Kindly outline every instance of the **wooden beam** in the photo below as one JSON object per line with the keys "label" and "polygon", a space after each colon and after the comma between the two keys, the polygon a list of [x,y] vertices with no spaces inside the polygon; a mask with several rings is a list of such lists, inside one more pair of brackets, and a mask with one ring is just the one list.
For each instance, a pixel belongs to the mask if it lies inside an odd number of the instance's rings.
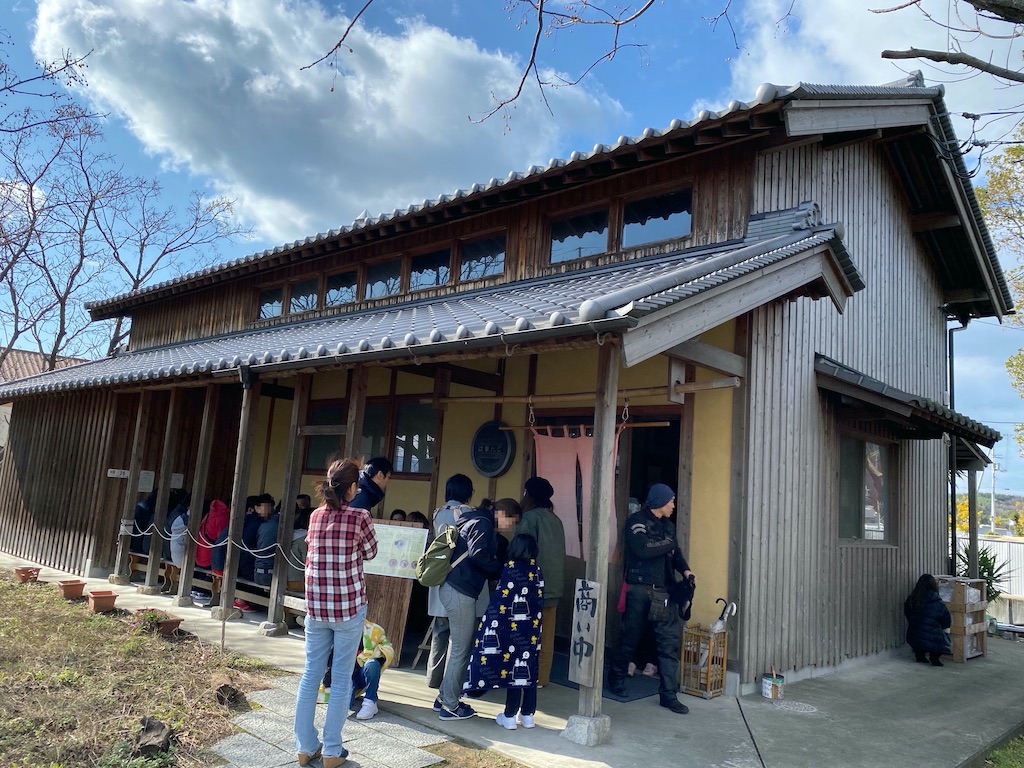
{"label": "wooden beam", "polygon": [[238,574],[239,544],[242,539],[249,476],[252,460],[255,406],[259,399],[260,380],[245,367],[241,370],[243,390],[233,484],[226,558],[219,605],[211,610],[211,617],[223,621],[240,617],[242,613],[233,607],[235,588]]}
{"label": "wooden beam", "polygon": [[493,392],[501,391],[502,381],[498,375],[448,363],[421,363],[423,364],[394,366],[399,372],[434,379],[439,371],[444,370],[449,371],[451,383],[462,385]]}
{"label": "wooden beam", "polygon": [[963,223],[957,213],[946,211],[914,215],[911,220],[913,233],[917,234],[927,232],[944,229],[961,228]]}
{"label": "wooden beam", "polygon": [[144,389],[140,395],[135,430],[123,505],[117,552],[113,573],[109,578],[109,582],[117,584],[129,584],[131,574],[128,569],[131,535],[134,528],[134,511],[138,498],[138,485],[148,424],[152,402],[152,392]]}
{"label": "wooden beam", "polygon": [[434,381],[435,439],[433,460],[431,468],[428,500],[432,510],[438,508],[446,499],[437,500],[440,478],[440,462],[441,448],[444,435],[444,425],[447,408],[441,401],[449,395],[451,380],[451,371],[442,369],[438,371]]}
{"label": "wooden beam", "polygon": [[351,458],[360,458],[356,455],[360,446],[363,428],[363,420],[368,380],[368,369],[363,365],[358,365],[349,370],[349,394],[347,406],[347,421],[342,444],[342,455]]}
{"label": "wooden beam", "polygon": [[179,431],[179,426],[183,389],[179,387],[171,390],[166,418],[165,430],[157,481],[158,487],[152,520],[153,531],[150,541],[149,557],[144,586],[139,588],[141,594],[155,594],[159,588],[157,584],[159,577],[164,539],[163,537],[170,494],[170,482],[173,466],[174,448]]}
{"label": "wooden beam", "polygon": [[[296,432],[299,437],[340,435],[346,435],[347,431],[346,425],[304,425],[300,426],[296,426]],[[308,377],[308,374],[303,375]]]}
{"label": "wooden beam", "polygon": [[[597,377],[595,391],[592,480],[590,509],[586,512],[590,516],[589,539],[587,546],[586,579],[601,585],[606,596],[614,592],[608,583],[609,560],[608,555],[610,536],[607,522],[609,510],[614,506],[615,449],[615,429],[620,356],[619,340],[610,338],[599,348]],[[605,643],[600,640],[604,638],[606,607],[602,604],[596,612],[597,625],[594,635],[599,640],[595,644],[593,662],[595,673],[593,686],[581,686],[579,696],[579,714],[587,719],[601,716],[603,687]]]}
{"label": "wooden beam", "polygon": [[699,367],[728,375],[742,378],[746,376],[747,361],[744,357],[704,342],[696,338],[681,343],[665,351],[664,355],[693,363]]}
{"label": "wooden beam", "polygon": [[178,596],[172,601],[175,606],[185,606],[194,605],[191,596],[192,582],[196,556],[196,543],[199,533],[200,524],[205,513],[205,495],[213,444],[220,389],[219,385],[209,383],[206,388],[206,395],[199,439],[198,450],[193,477],[188,526],[189,537],[186,541],[185,553],[180,575]]}
{"label": "wooden beam", "polygon": [[294,525],[295,500],[300,484],[302,468],[302,455],[305,441],[301,435],[300,425],[306,418],[310,396],[312,375],[303,374],[298,377],[294,393],[285,457],[284,479],[281,498],[281,509],[278,522],[277,551],[274,558],[273,573],[269,596],[267,621],[260,625],[260,633],[265,636],[276,636],[286,634],[287,630],[284,614],[284,597],[287,586],[288,572],[288,559],[290,555]]}

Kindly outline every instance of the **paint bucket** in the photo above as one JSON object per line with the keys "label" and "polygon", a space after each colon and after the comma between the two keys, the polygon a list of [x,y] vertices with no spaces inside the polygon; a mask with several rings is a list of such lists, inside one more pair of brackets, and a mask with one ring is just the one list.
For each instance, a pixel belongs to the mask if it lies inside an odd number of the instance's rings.
{"label": "paint bucket", "polygon": [[762,694],[764,698],[774,700],[783,698],[784,681],[785,682],[784,676],[765,673],[762,676]]}

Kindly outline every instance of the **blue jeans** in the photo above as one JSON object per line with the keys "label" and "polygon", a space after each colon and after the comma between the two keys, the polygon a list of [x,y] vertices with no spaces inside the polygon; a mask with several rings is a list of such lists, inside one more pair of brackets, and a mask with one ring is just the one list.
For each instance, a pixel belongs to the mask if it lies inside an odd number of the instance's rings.
{"label": "blue jeans", "polygon": [[363,697],[374,702],[378,701],[378,689],[381,672],[381,662],[377,659],[368,659],[359,669],[352,679],[352,693],[350,706],[354,705],[356,691],[365,689]]}
{"label": "blue jeans", "polygon": [[450,635],[445,668],[439,695],[443,706],[451,711],[458,707],[463,690],[478,620],[476,612],[476,598],[464,595],[446,582],[439,587],[439,595],[448,617]]}
{"label": "blue jeans", "polygon": [[340,622],[322,622],[307,617],[305,624],[305,668],[298,687],[294,729],[297,751],[313,755],[321,745],[314,720],[318,690],[326,669],[328,657],[333,649],[332,673],[334,684],[328,704],[323,732],[323,755],[333,757],[343,756],[342,731],[348,712],[348,703],[351,696],[352,674],[359,641],[362,636],[366,609],[365,604],[353,618]]}

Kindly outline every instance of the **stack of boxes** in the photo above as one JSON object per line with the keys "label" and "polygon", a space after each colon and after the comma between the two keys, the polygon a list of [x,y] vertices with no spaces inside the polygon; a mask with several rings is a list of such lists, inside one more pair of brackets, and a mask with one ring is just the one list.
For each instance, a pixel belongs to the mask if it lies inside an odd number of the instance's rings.
{"label": "stack of boxes", "polygon": [[953,661],[962,663],[971,658],[986,655],[987,607],[985,580],[950,576],[936,576],[940,596],[951,614],[952,622],[950,630]]}

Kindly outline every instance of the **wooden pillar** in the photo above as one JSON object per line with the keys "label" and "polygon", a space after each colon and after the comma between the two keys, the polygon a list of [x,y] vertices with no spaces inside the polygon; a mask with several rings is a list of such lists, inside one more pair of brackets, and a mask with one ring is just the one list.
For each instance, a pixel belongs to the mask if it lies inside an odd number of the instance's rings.
{"label": "wooden pillar", "polygon": [[[968,469],[968,533],[969,539],[968,562],[968,577],[974,579],[979,578],[978,541],[977,471],[973,469]],[[950,575],[956,575],[954,570]],[[954,552],[956,551],[954,538]]]}
{"label": "wooden pillar", "polygon": [[358,365],[349,371],[350,378],[349,395],[345,435],[341,443],[343,457],[358,459],[358,455],[363,431],[363,420],[368,382],[368,369],[362,365]]}
{"label": "wooden pillar", "polygon": [[177,386],[171,390],[166,420],[165,431],[157,480],[158,487],[153,516],[153,531],[150,542],[149,557],[144,585],[138,591],[143,594],[156,594],[159,590],[157,583],[159,578],[164,538],[163,537],[170,492],[170,479],[173,468],[174,444],[179,431],[179,425],[183,388]]}
{"label": "wooden pillar", "polygon": [[253,415],[260,396],[260,383],[256,374],[251,373],[247,365],[239,369],[243,392],[232,494],[226,558],[221,590],[220,605],[210,610],[213,619],[224,620],[241,617],[241,612],[233,607],[241,539],[244,525],[245,506],[253,448]]}
{"label": "wooden pillar", "polygon": [[[620,347],[617,339],[607,335],[598,350],[598,367],[595,393],[592,477],[589,536],[587,546],[586,579],[601,585],[603,595],[608,593],[609,541],[608,512],[614,505],[615,449],[615,435],[618,381],[620,362]],[[562,735],[571,741],[592,746],[607,741],[610,737],[610,719],[602,713],[603,672],[605,649],[604,641],[606,612],[603,599],[596,616],[595,647],[592,663],[595,671],[593,686],[581,686],[579,694],[579,715],[571,716]]]}
{"label": "wooden pillar", "polygon": [[205,513],[205,494],[209,472],[209,466],[213,443],[220,388],[215,384],[207,384],[204,408],[191,494],[188,529],[184,558],[179,583],[179,592],[172,602],[175,606],[185,606],[194,605],[191,596],[193,573],[196,560],[196,542],[198,538],[200,524]]}
{"label": "wooden pillar", "polygon": [[274,558],[273,575],[270,591],[267,621],[261,624],[260,631],[265,637],[287,634],[287,625],[284,619],[284,598],[287,585],[288,565],[294,525],[295,501],[300,482],[302,467],[302,452],[306,439],[300,436],[299,429],[306,420],[311,387],[311,374],[299,374],[293,400],[286,452],[286,462],[281,500],[281,509],[278,526],[277,551]]}
{"label": "wooden pillar", "polygon": [[134,526],[134,511],[138,498],[138,486],[142,463],[142,456],[148,424],[152,398],[152,390],[142,390],[140,397],[126,488],[114,571],[109,578],[110,582],[116,584],[129,584],[131,575],[128,569],[131,536]]}
{"label": "wooden pillar", "polygon": [[[429,513],[448,500],[444,499],[439,502],[437,496],[440,478],[440,458],[444,427],[445,415],[449,404],[441,402],[441,398],[448,397],[450,393],[451,373],[450,369],[439,369],[435,375],[434,383],[435,437],[434,450],[428,495],[430,507]],[[433,525],[432,518],[429,524]]]}

